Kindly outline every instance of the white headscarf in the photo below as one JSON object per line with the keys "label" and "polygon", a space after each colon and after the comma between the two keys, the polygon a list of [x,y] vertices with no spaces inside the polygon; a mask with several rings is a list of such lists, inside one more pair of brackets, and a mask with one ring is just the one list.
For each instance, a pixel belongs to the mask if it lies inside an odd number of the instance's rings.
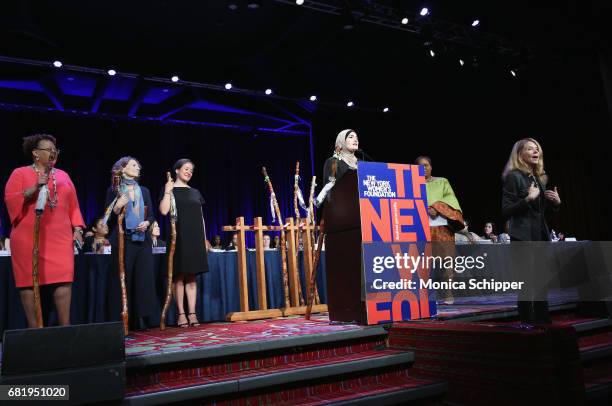
{"label": "white headscarf", "polygon": [[357,158],[354,154],[354,152],[350,152],[347,147],[346,138],[352,133],[356,133],[354,130],[350,129],[341,130],[336,139],[335,146],[334,157],[345,162],[350,168],[355,169],[357,168]]}

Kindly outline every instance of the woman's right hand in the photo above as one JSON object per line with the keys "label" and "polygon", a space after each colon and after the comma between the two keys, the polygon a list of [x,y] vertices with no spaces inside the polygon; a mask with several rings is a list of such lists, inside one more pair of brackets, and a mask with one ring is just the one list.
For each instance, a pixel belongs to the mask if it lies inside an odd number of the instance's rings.
{"label": "woman's right hand", "polygon": [[171,193],[174,187],[174,182],[171,177],[166,183],[165,186],[165,193]]}
{"label": "woman's right hand", "polygon": [[128,198],[127,194],[122,194],[118,199],[115,205],[116,209],[120,209],[127,205],[128,201],[129,201]]}
{"label": "woman's right hand", "polygon": [[48,173],[44,172],[39,172],[38,175],[37,185],[39,188],[47,184],[48,180]]}
{"label": "woman's right hand", "polygon": [[527,201],[529,202],[534,200],[538,198],[540,194],[540,190],[533,182],[528,189],[528,194],[526,198]]}
{"label": "woman's right hand", "polygon": [[437,217],[438,213],[436,209],[432,207],[429,207],[428,209],[428,213],[431,218],[433,218]]}

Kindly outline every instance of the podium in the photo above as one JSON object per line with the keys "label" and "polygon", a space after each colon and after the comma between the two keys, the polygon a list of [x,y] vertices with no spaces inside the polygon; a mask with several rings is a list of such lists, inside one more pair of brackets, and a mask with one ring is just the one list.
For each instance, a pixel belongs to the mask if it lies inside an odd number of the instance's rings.
{"label": "podium", "polygon": [[431,287],[431,273],[425,259],[431,256],[430,236],[425,181],[423,168],[416,165],[364,162],[359,162],[357,171],[348,171],[340,178],[330,192],[323,211],[325,232],[328,308],[330,321],[351,322],[362,324],[380,324],[431,317],[436,314],[435,294]]}
{"label": "podium", "polygon": [[325,243],[326,255],[327,282],[328,308],[330,321],[355,322],[362,324],[367,324],[367,317],[365,301],[365,288],[363,281],[362,244],[357,171],[348,171],[342,178],[338,180],[330,192],[329,197],[325,204],[323,216],[325,225],[326,239]]}

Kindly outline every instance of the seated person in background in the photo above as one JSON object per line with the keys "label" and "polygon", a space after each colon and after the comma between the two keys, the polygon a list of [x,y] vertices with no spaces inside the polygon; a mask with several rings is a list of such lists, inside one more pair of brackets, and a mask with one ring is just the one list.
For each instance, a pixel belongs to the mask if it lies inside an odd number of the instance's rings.
{"label": "seated person in background", "polygon": [[468,219],[464,219],[465,228],[456,233],[455,234],[455,242],[458,244],[477,244],[480,238],[476,233],[469,231],[468,227],[468,223],[469,223]]}
{"label": "seated person in background", "polygon": [[212,245],[211,248],[213,249],[217,249],[221,250],[223,249],[221,237],[219,235],[215,235],[213,239]]}
{"label": "seated person in background", "polygon": [[159,238],[160,236],[160,229],[159,225],[157,221],[154,221],[149,229],[151,239],[152,243],[152,247],[166,247],[166,242]]}
{"label": "seated person in background", "polygon": [[484,240],[491,240],[491,242],[496,243],[497,241],[497,235],[494,234],[494,223],[490,222],[486,222],[484,228],[484,234],[481,238]]}
{"label": "seated person in background", "polygon": [[104,254],[104,246],[110,246],[110,242],[107,237],[109,231],[108,227],[104,222],[103,217],[99,217],[94,220],[93,225],[88,228],[84,242],[84,246],[83,248],[84,252],[89,252],[99,254]]}
{"label": "seated person in background", "polygon": [[232,238],[228,244],[225,249],[227,251],[237,250],[237,246],[238,242],[237,239],[237,235],[235,232],[232,236]]}
{"label": "seated person in background", "polygon": [[276,249],[280,249],[280,236],[276,235],[273,240],[273,244],[271,244],[271,248]]}
{"label": "seated person in background", "polygon": [[509,221],[506,221],[504,224],[504,232],[499,235],[498,238],[498,242],[504,244],[509,244],[510,242],[509,229]]}
{"label": "seated person in background", "polygon": [[561,231],[557,235],[558,241],[565,241],[566,235],[565,237],[565,233]]}
{"label": "seated person in background", "polygon": [[0,235],[0,251],[10,251],[10,239],[5,237],[2,235]]}
{"label": "seated person in background", "polygon": [[268,234],[264,234],[263,239],[263,246],[264,250],[271,250],[271,239],[269,235]]}

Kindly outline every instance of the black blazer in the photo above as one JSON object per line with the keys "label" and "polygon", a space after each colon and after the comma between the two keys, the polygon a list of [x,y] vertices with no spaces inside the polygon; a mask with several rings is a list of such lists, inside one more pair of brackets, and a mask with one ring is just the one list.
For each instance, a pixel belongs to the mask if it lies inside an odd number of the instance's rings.
{"label": "black blazer", "polygon": [[[148,188],[140,186],[145,207],[145,216],[144,220],[149,222],[151,224],[155,221],[154,208]],[[113,212],[108,220],[109,234],[108,238],[112,245],[117,245],[118,241],[117,234],[117,216]],[[116,196],[115,192],[113,191],[112,187],[109,187],[106,194],[106,202],[105,207],[108,207]],[[145,231],[145,242],[151,245],[151,238],[149,233]]]}
{"label": "black blazer", "polygon": [[[511,240],[525,241],[550,241],[550,234],[545,218],[545,212],[548,207],[548,203],[545,197],[545,191],[544,187],[538,179],[519,170],[512,170],[505,177],[503,186],[502,207],[502,213],[504,217],[510,221],[509,228],[509,233]],[[538,198],[528,203],[525,198],[528,194],[528,189],[534,180],[540,189],[540,194]]]}

